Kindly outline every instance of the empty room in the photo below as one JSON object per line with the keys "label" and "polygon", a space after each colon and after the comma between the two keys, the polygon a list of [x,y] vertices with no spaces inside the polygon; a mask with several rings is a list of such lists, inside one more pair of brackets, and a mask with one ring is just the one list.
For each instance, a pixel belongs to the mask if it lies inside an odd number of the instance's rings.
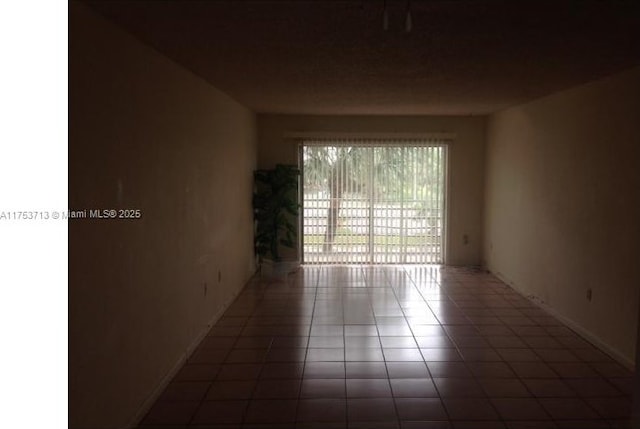
{"label": "empty room", "polygon": [[339,1],[75,1],[69,2],[69,84],[68,209],[89,215],[68,223],[69,427],[76,429],[297,428],[362,429],[559,428],[638,428],[634,402],[640,400],[637,379],[640,276],[637,246],[640,239],[640,5],[630,1],[351,0]]}

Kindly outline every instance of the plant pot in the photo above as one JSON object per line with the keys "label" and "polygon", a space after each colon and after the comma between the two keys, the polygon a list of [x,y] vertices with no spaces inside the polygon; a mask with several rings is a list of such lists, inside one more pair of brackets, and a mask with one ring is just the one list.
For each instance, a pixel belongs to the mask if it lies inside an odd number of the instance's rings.
{"label": "plant pot", "polygon": [[285,279],[288,274],[296,272],[300,267],[299,261],[295,260],[287,260],[275,261],[268,259],[263,259],[260,265],[260,277],[267,279]]}

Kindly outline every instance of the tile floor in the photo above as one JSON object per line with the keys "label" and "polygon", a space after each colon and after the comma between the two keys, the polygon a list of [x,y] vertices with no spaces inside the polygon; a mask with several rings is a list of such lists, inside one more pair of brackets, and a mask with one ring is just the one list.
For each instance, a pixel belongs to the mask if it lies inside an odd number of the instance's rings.
{"label": "tile floor", "polygon": [[332,267],[306,266],[286,278],[251,281],[175,377],[142,422],[139,428],[336,428],[409,429],[480,428],[632,428],[629,420],[633,382],[632,373],[491,275],[466,269],[431,266],[378,266]]}

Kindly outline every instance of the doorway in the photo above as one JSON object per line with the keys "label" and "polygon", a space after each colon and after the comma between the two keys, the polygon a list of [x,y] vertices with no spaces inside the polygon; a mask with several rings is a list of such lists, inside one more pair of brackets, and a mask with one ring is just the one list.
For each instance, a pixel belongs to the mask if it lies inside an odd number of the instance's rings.
{"label": "doorway", "polygon": [[309,264],[437,264],[444,262],[447,143],[442,141],[408,140],[403,141],[309,140],[302,144],[300,150],[300,162],[302,173],[302,248],[303,262]]}

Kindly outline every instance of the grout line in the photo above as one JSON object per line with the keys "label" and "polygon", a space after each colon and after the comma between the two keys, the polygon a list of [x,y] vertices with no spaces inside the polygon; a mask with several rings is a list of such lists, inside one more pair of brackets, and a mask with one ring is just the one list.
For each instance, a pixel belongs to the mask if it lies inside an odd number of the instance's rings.
{"label": "grout line", "polygon": [[[455,273],[451,276],[436,278],[436,273],[429,271],[428,276],[433,278],[433,282],[442,293],[443,298],[448,302],[467,319],[467,323],[460,325],[444,325],[438,318],[436,326],[443,330],[445,338],[449,339],[453,344],[446,349],[452,349],[461,355],[461,361],[441,361],[441,363],[457,362],[466,368],[472,363],[483,364],[501,363],[514,373],[506,377],[497,377],[470,371],[469,377],[465,377],[477,384],[482,390],[483,396],[473,397],[473,398],[488,401],[491,407],[497,415],[496,419],[505,424],[512,421],[504,419],[494,403],[494,399],[533,399],[543,410],[549,420],[537,419],[533,420],[553,422],[564,420],[562,419],[555,419],[542,404],[541,399],[547,399],[562,398],[557,396],[547,397],[537,397],[524,381],[526,379],[547,379],[538,377],[524,377],[515,371],[513,365],[520,361],[507,360],[498,352],[498,348],[489,341],[485,347],[479,347],[481,349],[487,349],[496,354],[499,360],[467,360],[461,352],[461,346],[450,335],[450,331],[444,330],[446,326],[454,327],[461,326],[468,327],[473,330],[477,336],[485,341],[492,336],[490,329],[482,327],[503,326],[511,329],[512,334],[499,336],[513,337],[523,342],[526,347],[500,347],[506,349],[527,350],[541,359],[533,363],[540,363],[550,368],[555,377],[548,379],[563,382],[574,395],[567,398],[579,400],[599,418],[588,419],[599,422],[617,420],[605,418],[588,402],[586,397],[579,396],[579,392],[571,385],[566,382],[574,377],[562,377],[559,372],[550,365],[551,362],[545,361],[539,353],[538,349],[545,349],[545,347],[532,347],[525,339],[529,337],[537,337],[537,335],[524,335],[513,330],[510,325],[500,319],[501,311],[514,310],[522,313],[522,308],[517,307],[512,300],[507,299],[511,292],[520,295],[516,290],[498,289],[492,285],[486,285],[487,289],[482,291],[483,284],[466,284],[463,278]],[[382,357],[386,374],[387,384],[390,390],[396,417],[395,421],[399,424],[403,421],[398,411],[397,399],[393,392],[387,359],[384,353],[384,347],[382,346],[379,322],[381,326],[385,324],[383,319],[396,316],[387,316],[384,312],[382,316],[377,316],[374,307],[374,297],[376,292],[392,293],[394,301],[388,303],[393,306],[397,305],[400,309],[403,326],[408,326],[410,330],[410,336],[414,342],[417,350],[421,353],[422,361],[415,361],[415,363],[422,362],[434,387],[441,405],[447,417],[447,421],[452,422],[451,416],[444,404],[443,398],[438,387],[435,383],[433,374],[417,341],[417,337],[407,312],[410,307],[404,308],[399,293],[405,288],[417,291],[421,297],[414,301],[425,303],[431,309],[424,293],[425,288],[416,283],[415,274],[410,273],[406,267],[393,266],[378,268],[375,272],[376,282],[382,283],[374,289],[373,284],[374,274],[367,275],[365,266],[359,266],[355,269],[356,274],[354,279],[351,271],[347,271],[350,283],[346,283],[342,277],[337,277],[336,284],[329,284],[327,289],[337,293],[340,297],[336,298],[334,293],[328,294],[334,299],[339,299],[341,304],[342,324],[343,359],[342,363],[344,368],[345,412],[345,418],[348,425],[348,407],[349,399],[347,389],[347,382],[348,378],[346,372],[348,363],[346,354],[347,348],[346,324],[344,318],[346,307],[345,297],[355,297],[358,301],[366,299],[372,315],[377,334],[377,339]],[[272,317],[270,313],[260,316],[261,306],[270,300],[264,299],[272,288],[273,284],[269,283],[257,289],[259,294],[252,294],[251,311],[249,315],[244,317],[239,333],[235,336],[230,347],[225,354],[225,358],[219,365],[218,371],[210,381],[205,393],[199,401],[186,426],[193,427],[195,416],[203,405],[226,360],[240,340],[245,329],[250,325],[250,321],[255,317]],[[314,275],[312,276],[314,289],[313,294],[313,306],[311,310],[309,326],[306,335],[306,343],[304,360],[302,362],[302,371],[298,389],[295,413],[295,423],[299,417],[302,386],[307,365],[307,359],[310,347],[311,331],[314,325],[314,318],[317,314],[318,302],[321,290],[319,286],[322,272],[334,270],[330,267],[313,267]],[[504,380],[511,379],[516,380],[523,385],[526,391],[531,396],[521,397],[512,395],[500,396],[490,396],[480,381],[484,379],[491,380]],[[551,347],[555,350],[565,350],[575,355],[576,361],[567,363],[575,363],[583,365],[595,371],[597,376],[591,377],[583,376],[576,379],[583,379],[596,378],[606,383],[620,394],[617,399],[629,399],[630,395],[624,392],[610,381],[612,377],[608,377],[599,372],[590,362],[584,361],[574,353],[574,349],[561,343],[562,347]],[[474,290],[482,292],[479,296],[489,299],[501,299],[507,301],[508,307],[493,307],[481,302],[479,307],[462,306],[458,305],[469,300],[452,299],[452,295],[455,297],[470,293],[475,297]],[[256,379],[251,396],[247,401],[242,418],[241,426],[248,424],[246,420],[247,412],[257,390],[261,375],[267,362],[267,358],[273,347],[277,331],[271,330],[269,343],[266,352],[262,358],[260,370]],[[294,278],[293,291],[287,289],[280,294],[276,294],[276,299],[285,301],[294,300],[298,304],[303,303],[308,306],[307,300],[301,298],[305,295],[296,293],[299,280]],[[500,320],[498,325],[491,325],[479,324],[471,318],[469,313],[477,315],[481,310],[497,316]],[[537,316],[530,316],[526,313],[522,314],[534,322],[532,326],[545,330],[545,336],[558,340],[546,328],[543,321],[539,321]],[[284,326],[298,325],[306,318],[307,306],[303,316],[296,312],[293,320],[288,320]],[[349,287],[354,281],[360,283],[360,275],[365,284],[364,288]],[[269,327],[283,326],[282,320],[278,320],[278,324]],[[198,346],[198,348],[207,336],[206,334]],[[462,399],[463,397],[454,396],[453,399]],[[474,349],[478,347],[467,347],[464,349]],[[370,324],[355,324],[365,326],[370,326]],[[310,285],[305,282],[303,286],[308,287]],[[353,295],[348,292],[358,292]],[[283,398],[267,398],[271,399],[285,399]],[[451,378],[447,374],[444,378]],[[304,276],[303,281],[309,277]],[[382,399],[377,397],[369,399]],[[287,284],[291,281],[287,278]],[[538,309],[545,313],[544,309]],[[482,314],[476,317],[484,317]],[[579,334],[575,334],[580,338],[582,338]],[[378,361],[366,361],[372,363]],[[529,326],[527,325],[515,325],[519,326]],[[389,335],[394,337],[398,335]],[[402,337],[409,335],[400,335]],[[403,349],[408,347],[399,347]],[[276,292],[280,290],[276,288]]]}
{"label": "grout line", "polygon": [[[433,376],[428,366],[421,349],[416,339],[416,337],[410,324],[406,317],[406,313],[405,313],[394,289],[392,288],[395,297],[397,302],[400,307],[407,324],[411,331],[413,339],[418,349],[422,356],[424,365],[430,378],[430,381],[433,385],[435,390],[438,395],[437,399],[439,400],[440,404],[446,415],[449,422],[453,421],[452,420],[448,410],[445,406],[438,388],[436,384],[433,380]],[[420,291],[416,286],[415,281],[409,276],[412,284],[416,289],[427,306],[428,304]],[[400,417],[396,406],[396,411],[398,415],[398,419]],[[438,326],[442,327],[438,320]],[[394,400],[395,405],[395,396],[393,396]],[[389,373],[388,375],[390,380]]]}
{"label": "grout line", "polygon": [[307,337],[305,352],[305,357],[302,363],[302,372],[300,380],[300,384],[298,390],[298,394],[296,407],[296,411],[294,419],[294,425],[298,422],[299,408],[299,401],[302,399],[301,396],[302,387],[304,382],[304,377],[306,369],[307,362],[307,358],[309,351],[309,345],[311,338],[311,331],[313,328],[313,321],[316,307],[319,285],[319,277],[322,268],[317,269],[318,273],[315,280],[315,285],[313,305]]}

